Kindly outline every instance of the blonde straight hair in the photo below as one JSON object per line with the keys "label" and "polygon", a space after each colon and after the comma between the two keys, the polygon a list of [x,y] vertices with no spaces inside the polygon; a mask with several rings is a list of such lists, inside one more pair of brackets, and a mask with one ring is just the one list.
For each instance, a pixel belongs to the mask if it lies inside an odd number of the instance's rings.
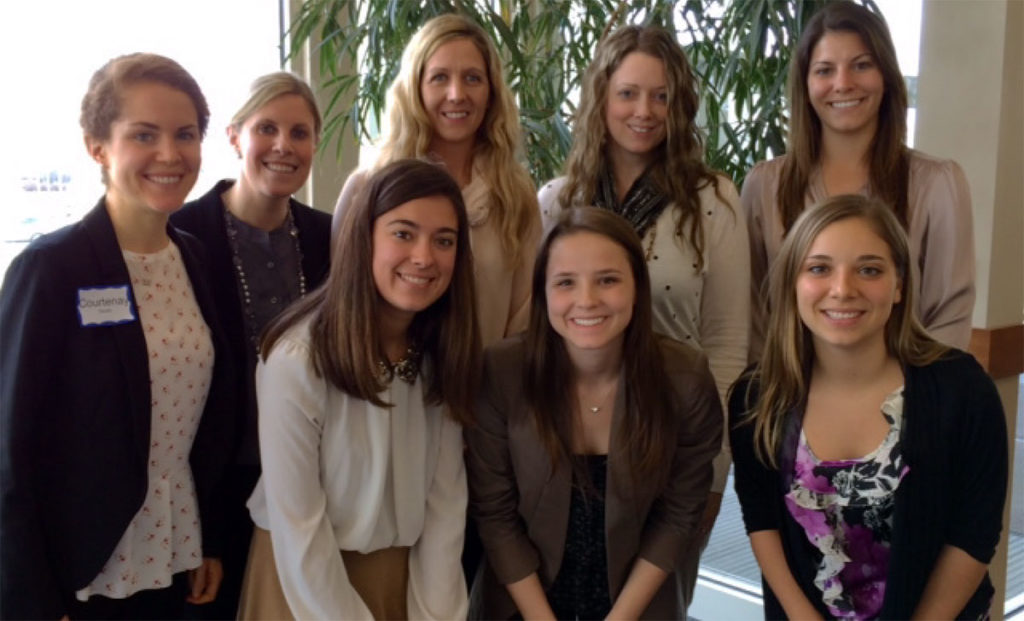
{"label": "blonde straight hair", "polygon": [[297,95],[305,101],[313,117],[315,138],[319,140],[322,123],[320,112],[313,92],[307,83],[292,73],[282,71],[268,74],[256,78],[252,83],[246,100],[232,118],[230,124],[236,131],[240,131],[245,122],[255,113],[272,100],[285,95]]}
{"label": "blonde straight hair", "polygon": [[801,214],[785,239],[771,269],[769,294],[772,311],[768,321],[765,346],[748,387],[755,387],[756,401],[749,390],[747,396],[748,420],[755,425],[755,449],[759,459],[768,466],[776,467],[786,415],[792,408],[802,406],[808,394],[810,373],[815,357],[812,338],[797,309],[796,282],[810,248],[817,236],[830,224],[853,218],[865,221],[888,246],[901,284],[901,301],[894,306],[885,327],[884,337],[888,354],[904,365],[923,366],[942,356],[949,349],[928,335],[915,313],[917,285],[913,275],[909,245],[904,229],[888,206],[878,201],[859,195],[840,195],[829,199]]}

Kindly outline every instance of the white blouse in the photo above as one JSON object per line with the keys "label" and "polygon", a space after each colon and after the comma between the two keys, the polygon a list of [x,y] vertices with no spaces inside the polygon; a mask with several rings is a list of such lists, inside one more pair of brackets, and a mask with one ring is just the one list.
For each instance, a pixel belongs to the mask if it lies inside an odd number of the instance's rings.
{"label": "white blouse", "polygon": [[462,427],[445,415],[441,406],[425,406],[422,378],[412,385],[396,378],[380,397],[395,407],[381,408],[342,392],[316,374],[311,365],[308,320],[289,331],[256,370],[260,448],[264,472],[248,503],[254,524],[270,531],[276,566],[287,602],[296,619],[370,619],[372,614],[350,584],[339,549],[366,553],[394,546],[410,547],[407,601],[409,619],[465,619],[468,606],[460,559],[463,542],[467,492],[462,453]]}
{"label": "white blouse", "polygon": [[198,305],[179,250],[172,242],[165,249],[151,255],[123,251],[149,356],[149,370],[152,410],[147,494],[142,505],[97,577],[86,587],[76,592],[77,599],[84,601],[96,594],[117,599],[126,598],[141,590],[165,588],[171,585],[173,574],[198,567],[202,561],[201,533],[197,500],[189,460],[192,445],[205,404],[213,369],[214,349],[209,331]]}

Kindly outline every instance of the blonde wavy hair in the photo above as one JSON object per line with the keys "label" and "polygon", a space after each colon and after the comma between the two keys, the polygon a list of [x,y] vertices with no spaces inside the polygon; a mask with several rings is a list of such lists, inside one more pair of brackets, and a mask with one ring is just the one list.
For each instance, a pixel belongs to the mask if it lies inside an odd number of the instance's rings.
{"label": "blonde wavy hair", "polygon": [[[698,191],[710,184],[719,193],[718,175],[703,162],[703,138],[694,121],[700,107],[696,79],[683,50],[673,35],[660,27],[631,25],[614,30],[598,43],[593,60],[585,71],[573,135],[573,145],[565,165],[566,183],[558,198],[563,207],[593,205],[600,177],[606,173],[608,132],[605,117],[609,81],[626,56],[634,52],[644,53],[662,61],[667,81],[667,100],[666,139],[657,148],[649,170],[653,183],[670,198],[680,216],[677,220],[676,235],[692,244],[698,257],[697,271],[702,270],[704,259],[704,238]],[[688,232],[684,235],[684,226],[688,223]]]}
{"label": "blonde wavy hair", "polygon": [[775,468],[787,413],[805,402],[815,355],[811,334],[800,318],[796,297],[796,283],[811,245],[820,233],[831,224],[853,218],[865,221],[887,245],[900,282],[900,301],[894,306],[883,331],[887,352],[902,365],[924,366],[942,356],[949,348],[930,337],[916,315],[917,284],[912,271],[909,244],[903,227],[891,209],[882,202],[859,195],[839,195],[805,211],[798,218],[784,240],[770,273],[770,301],[773,311],[769,318],[764,349],[748,387],[756,386],[756,400],[749,390],[746,396],[750,420],[755,426],[755,449],[759,460]]}
{"label": "blonde wavy hair", "polygon": [[523,251],[532,252],[533,248],[523,249],[519,240],[525,238],[539,217],[534,184],[520,160],[521,131],[517,105],[505,82],[499,56],[491,40],[478,25],[466,17],[458,14],[447,14],[430,19],[414,36],[404,50],[398,75],[389,90],[387,100],[389,123],[381,144],[377,167],[402,158],[427,156],[433,135],[433,126],[423,104],[420,88],[425,64],[439,47],[453,40],[467,39],[475,45],[485,62],[490,92],[488,107],[476,137],[474,154],[491,192],[491,217],[497,217],[497,227],[505,254],[515,262]]}

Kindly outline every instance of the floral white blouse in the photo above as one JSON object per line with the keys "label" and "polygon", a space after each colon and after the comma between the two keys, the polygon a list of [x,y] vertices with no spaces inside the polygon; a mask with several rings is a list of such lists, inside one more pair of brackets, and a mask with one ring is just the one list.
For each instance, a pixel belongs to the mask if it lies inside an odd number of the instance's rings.
{"label": "floral white blouse", "polygon": [[197,303],[179,249],[172,242],[165,249],[149,255],[123,251],[148,352],[152,411],[148,473],[149,486],[143,504],[97,577],[75,595],[82,602],[95,594],[117,599],[126,598],[139,591],[170,586],[173,574],[198,567],[202,561],[201,533],[197,501],[189,458],[206,400],[214,364],[214,350],[210,334]]}

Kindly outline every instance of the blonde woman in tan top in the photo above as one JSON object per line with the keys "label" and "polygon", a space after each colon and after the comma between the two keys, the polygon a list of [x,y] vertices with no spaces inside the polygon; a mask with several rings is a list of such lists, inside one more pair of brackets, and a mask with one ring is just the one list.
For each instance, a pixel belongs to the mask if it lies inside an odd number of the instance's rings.
{"label": "blonde woman in tan top", "polygon": [[969,341],[974,297],[974,256],[970,194],[963,171],[955,162],[934,158],[908,148],[905,143],[907,95],[887,26],[882,18],[851,2],[840,2],[826,6],[813,18],[800,39],[790,70],[791,121],[787,155],[757,165],[748,175],[740,197],[748,218],[751,252],[754,327],[749,358],[756,359],[761,349],[766,308],[761,286],[790,226],[805,208],[839,194],[863,194],[888,204],[908,232],[915,280],[920,283],[916,312],[933,337],[946,344],[965,349]]}
{"label": "blonde woman in tan top", "polygon": [[[402,157],[424,157],[442,162],[460,186],[470,219],[481,343],[486,346],[525,329],[529,310],[529,280],[541,230],[534,184],[518,159],[520,129],[515,101],[504,81],[499,57],[493,44],[481,28],[463,16],[448,14],[429,20],[410,41],[404,52],[398,77],[391,87],[388,98],[389,122],[374,169]],[[350,176],[342,191],[333,217],[336,231],[344,211],[364,187],[370,171],[361,169]]]}

